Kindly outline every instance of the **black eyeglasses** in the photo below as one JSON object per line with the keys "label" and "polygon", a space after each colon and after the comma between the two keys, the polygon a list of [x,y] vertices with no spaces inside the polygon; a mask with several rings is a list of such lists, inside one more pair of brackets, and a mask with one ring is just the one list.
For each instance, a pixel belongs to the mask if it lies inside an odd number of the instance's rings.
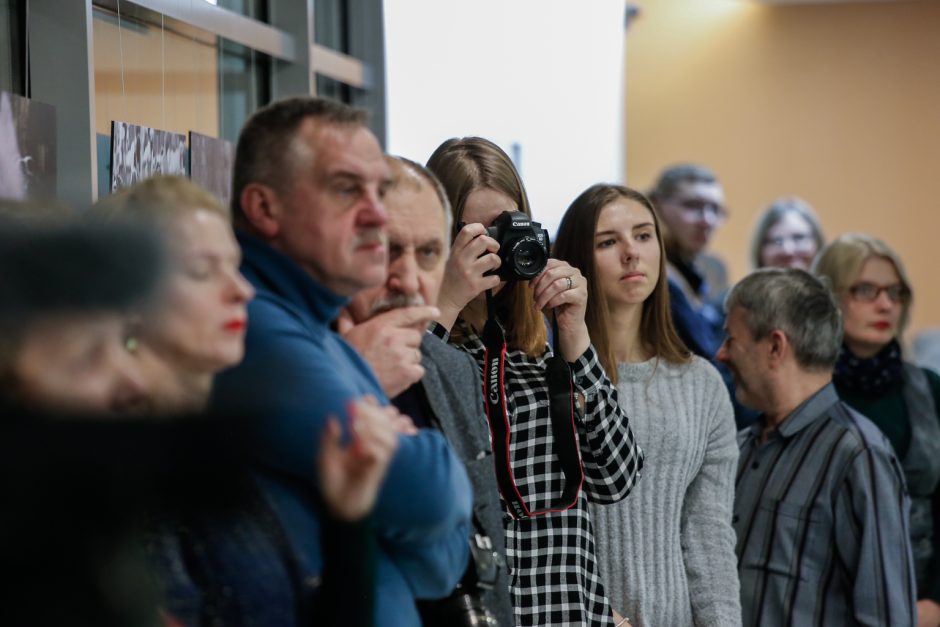
{"label": "black eyeglasses", "polygon": [[910,298],[911,294],[910,290],[902,284],[894,284],[886,286],[880,286],[866,282],[860,282],[849,287],[848,291],[854,299],[863,302],[872,302],[876,300],[882,292],[886,293],[889,299],[895,303],[902,303],[906,301]]}
{"label": "black eyeglasses", "polygon": [[792,234],[765,238],[764,243],[765,246],[775,248],[783,248],[787,243],[791,244],[794,249],[803,249],[812,247],[816,244],[811,233],[794,233]]}
{"label": "black eyeglasses", "polygon": [[722,205],[708,201],[694,198],[679,198],[671,201],[681,209],[683,218],[690,221],[699,220],[707,217],[716,222],[720,222],[727,218],[727,210]]}

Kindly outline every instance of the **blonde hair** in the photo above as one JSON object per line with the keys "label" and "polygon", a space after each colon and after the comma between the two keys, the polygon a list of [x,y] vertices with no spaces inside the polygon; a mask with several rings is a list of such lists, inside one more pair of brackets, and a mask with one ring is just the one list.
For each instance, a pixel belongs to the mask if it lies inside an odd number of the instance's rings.
{"label": "blonde hair", "polygon": [[132,186],[123,189],[99,201],[95,206],[95,211],[103,215],[134,219],[139,218],[152,220],[164,225],[177,216],[201,210],[208,210],[221,216],[227,223],[231,222],[230,211],[211,193],[185,177],[162,175],[149,178]]}
{"label": "blonde hair", "polygon": [[858,277],[865,262],[872,258],[882,258],[892,263],[903,285],[911,296],[901,301],[902,311],[897,334],[902,335],[908,324],[913,295],[910,283],[901,260],[894,250],[881,240],[867,234],[859,233],[848,233],[838,237],[824,247],[815,260],[812,270],[818,276],[825,277],[829,280],[833,293],[841,299],[845,296]]}

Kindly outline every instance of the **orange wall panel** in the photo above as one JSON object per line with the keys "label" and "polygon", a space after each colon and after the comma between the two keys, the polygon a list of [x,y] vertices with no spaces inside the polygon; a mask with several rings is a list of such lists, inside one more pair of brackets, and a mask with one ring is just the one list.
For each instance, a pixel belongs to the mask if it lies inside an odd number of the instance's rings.
{"label": "orange wall panel", "polygon": [[713,249],[727,261],[732,279],[741,278],[749,269],[747,258],[751,230],[759,212],[776,196],[797,194],[816,207],[828,236],[847,231],[869,231],[900,250],[915,290],[912,331],[940,324],[940,291],[935,282],[940,253],[940,204],[931,186],[940,176],[940,2],[922,1],[769,6],[746,0],[648,0],[629,29],[626,42],[626,181],[647,190],[663,166],[679,161],[698,161],[714,169],[725,186],[731,217],[714,238]]}

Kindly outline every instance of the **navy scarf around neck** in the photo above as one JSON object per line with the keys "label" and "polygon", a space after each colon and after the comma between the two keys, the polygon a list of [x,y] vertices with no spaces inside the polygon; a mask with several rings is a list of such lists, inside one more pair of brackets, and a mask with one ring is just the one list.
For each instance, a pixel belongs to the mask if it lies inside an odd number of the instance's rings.
{"label": "navy scarf around neck", "polygon": [[833,382],[840,391],[867,396],[878,396],[897,389],[902,384],[903,368],[900,346],[897,340],[893,340],[871,358],[862,358],[855,356],[847,346],[843,344],[834,369]]}

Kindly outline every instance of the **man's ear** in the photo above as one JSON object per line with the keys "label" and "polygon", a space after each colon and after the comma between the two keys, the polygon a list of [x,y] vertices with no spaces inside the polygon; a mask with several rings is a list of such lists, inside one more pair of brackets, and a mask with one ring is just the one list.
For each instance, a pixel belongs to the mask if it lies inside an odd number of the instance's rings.
{"label": "man's ear", "polygon": [[768,336],[768,355],[771,367],[779,367],[783,362],[791,350],[789,340],[783,331],[777,329],[773,329]]}
{"label": "man's ear", "polygon": [[260,235],[265,239],[274,239],[280,232],[280,221],[284,210],[279,196],[271,187],[258,183],[250,183],[242,189],[240,197],[240,205],[246,222]]}

